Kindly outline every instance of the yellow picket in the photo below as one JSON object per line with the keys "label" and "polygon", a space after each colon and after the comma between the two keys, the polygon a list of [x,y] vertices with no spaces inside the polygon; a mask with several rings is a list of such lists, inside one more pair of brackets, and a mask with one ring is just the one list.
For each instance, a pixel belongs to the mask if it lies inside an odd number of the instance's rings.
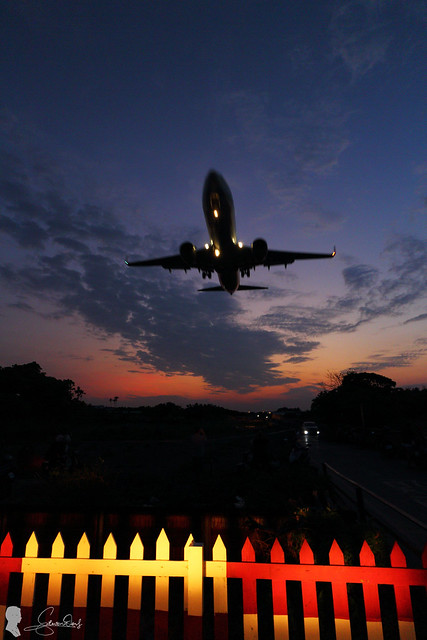
{"label": "yellow picket", "polygon": [[[49,573],[49,578],[47,598],[47,605],[59,606],[61,597],[62,577],[62,573]],[[52,546],[51,557],[54,558],[64,558],[65,546],[61,535],[59,532]]]}

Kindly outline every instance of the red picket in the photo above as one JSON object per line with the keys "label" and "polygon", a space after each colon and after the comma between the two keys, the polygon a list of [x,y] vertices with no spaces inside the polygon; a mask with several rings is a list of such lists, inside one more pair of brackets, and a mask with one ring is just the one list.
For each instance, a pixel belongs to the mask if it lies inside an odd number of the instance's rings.
{"label": "red picket", "polygon": [[[408,586],[395,585],[394,587],[398,622],[400,630],[401,637],[408,638],[415,638],[415,629],[413,623],[413,612],[410,591]],[[406,567],[407,565],[405,556],[399,545],[395,541],[390,558],[392,567]]]}
{"label": "red picket", "polygon": [[[272,578],[272,597],[274,622],[275,640],[287,639],[289,637],[288,618],[288,608],[286,588],[286,582],[279,578]],[[270,553],[271,563],[284,564],[285,562],[285,554],[277,538],[276,539]]]}
{"label": "red picket", "polygon": [[[338,640],[341,638],[350,638],[351,635],[348,597],[346,581],[332,580],[332,591],[334,612],[336,636]],[[335,565],[340,566],[344,565],[344,555],[336,540],[333,540],[329,554],[329,561],[331,566]]]}
{"label": "red picket", "polygon": [[[365,613],[367,625],[368,639],[372,638],[379,639],[383,637],[378,587],[378,584],[366,581],[363,581],[363,593],[365,608]],[[365,540],[359,555],[361,567],[367,566],[366,567],[376,566],[375,557],[366,540]]]}
{"label": "red picket", "polygon": [[5,618],[10,574],[13,572],[21,572],[21,558],[12,558],[13,549],[13,545],[9,532],[4,539],[0,549],[0,639],[3,638],[3,632],[5,625]]}
{"label": "red picket", "polygon": [[[317,596],[315,579],[310,580],[307,576],[301,583],[303,603],[304,621],[305,636],[306,640],[310,640],[312,638],[319,638],[319,628],[318,615]],[[300,551],[300,565],[314,565],[314,554],[306,539],[304,541]]]}
{"label": "red picket", "polygon": [[[258,637],[257,603],[256,578],[249,573],[242,579],[243,603],[244,631],[244,636],[245,640]],[[242,549],[241,555],[243,563],[255,563],[255,551],[248,537],[246,539],[245,543]]]}

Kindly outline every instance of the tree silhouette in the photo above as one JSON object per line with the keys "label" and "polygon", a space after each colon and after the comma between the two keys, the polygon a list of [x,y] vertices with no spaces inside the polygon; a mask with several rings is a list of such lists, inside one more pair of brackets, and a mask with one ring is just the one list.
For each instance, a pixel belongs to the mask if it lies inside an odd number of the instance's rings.
{"label": "tree silhouette", "polygon": [[[351,370],[343,374],[339,384],[321,392],[313,400],[311,409],[316,420],[330,426],[334,433],[340,432],[377,430],[386,427],[394,427],[401,431],[410,428],[420,420],[425,419],[427,408],[427,390],[396,388],[396,382],[384,376],[371,372],[358,372]],[[334,377],[337,382],[339,377]]]}
{"label": "tree silhouette", "polygon": [[34,362],[21,365],[13,365],[9,367],[0,367],[0,414],[5,420],[20,421],[24,420],[38,421],[42,420],[46,422],[57,420],[59,416],[66,416],[74,409],[83,404],[81,399],[85,392],[70,379],[60,380],[46,375],[42,370],[39,364]]}

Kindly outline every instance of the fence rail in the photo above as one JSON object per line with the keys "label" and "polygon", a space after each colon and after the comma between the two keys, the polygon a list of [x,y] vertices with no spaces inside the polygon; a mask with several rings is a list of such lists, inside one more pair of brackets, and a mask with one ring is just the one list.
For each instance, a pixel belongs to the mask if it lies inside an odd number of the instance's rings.
{"label": "fence rail", "polygon": [[[50,557],[39,557],[39,545],[34,531],[27,542],[24,557],[14,557],[11,535],[7,534],[0,548],[0,639],[13,636],[9,633],[13,613],[19,608],[23,619],[17,622],[22,637],[58,636],[80,640],[139,639],[144,632],[143,599],[143,581],[148,578],[155,581],[152,638],[163,640],[169,637],[170,583],[175,578],[181,578],[183,618],[180,637],[197,640],[205,637],[226,640],[229,634],[229,608],[232,603],[231,579],[238,579],[241,585],[242,637],[246,640],[259,638],[259,620],[266,614],[259,601],[258,581],[267,581],[271,588],[271,638],[282,640],[298,636],[290,621],[293,606],[288,595],[290,583],[300,583],[303,633],[305,640],[334,637],[321,634],[318,588],[319,583],[329,583],[332,594],[334,634],[337,640],[351,640],[353,631],[351,621],[348,585],[362,585],[366,635],[369,640],[383,639],[384,616],[381,611],[380,592],[381,585],[393,585],[397,636],[403,640],[417,639],[411,592],[416,587],[425,594],[427,583],[427,546],[423,555],[423,568],[407,568],[404,554],[396,542],[390,556],[390,567],[376,566],[374,554],[365,540],[360,553],[360,566],[345,565],[343,552],[335,540],[331,546],[328,565],[315,564],[313,551],[305,540],[299,553],[299,564],[286,564],[284,552],[277,538],[271,549],[269,562],[257,562],[251,540],[246,539],[239,562],[227,562],[227,550],[219,535],[212,549],[212,560],[204,559],[204,545],[195,542],[191,533],[183,550],[183,560],[171,560],[169,539],[163,528],[156,542],[156,557],[152,560],[144,559],[144,546],[137,532],[125,559],[118,559],[116,541],[111,533],[104,544],[102,558],[90,558],[90,544],[86,534],[82,535],[74,558],[65,557],[65,546],[60,532],[55,538]],[[93,614],[88,594],[90,581],[94,575],[101,581],[99,601],[95,606],[97,621],[88,632],[86,623]],[[63,587],[67,576],[73,576],[72,609],[64,617]],[[119,577],[127,577],[125,613],[118,613],[117,593]],[[47,588],[43,597],[37,594],[37,577],[41,575],[47,576]],[[206,611],[207,581],[211,581],[212,608]],[[21,586],[11,585],[16,574],[23,576]],[[113,623],[120,614],[120,626]]]}
{"label": "fence rail", "polygon": [[407,520],[410,521],[427,532],[427,524],[414,517],[405,511],[399,508],[370,490],[349,478],[335,469],[330,465],[326,463],[323,463],[324,475],[329,477],[328,472],[331,472],[355,488],[356,492],[356,499],[359,506],[360,515],[364,513],[365,509],[364,505],[363,494],[369,495],[377,501],[381,503],[400,515]]}

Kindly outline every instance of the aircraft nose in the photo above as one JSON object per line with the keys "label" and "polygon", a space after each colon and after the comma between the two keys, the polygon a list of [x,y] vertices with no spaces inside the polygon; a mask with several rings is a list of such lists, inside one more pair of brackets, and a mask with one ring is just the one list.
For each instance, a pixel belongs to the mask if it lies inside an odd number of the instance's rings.
{"label": "aircraft nose", "polygon": [[215,190],[217,191],[218,190],[218,186],[221,181],[221,177],[219,173],[214,170],[210,170],[207,175],[205,181],[205,187],[206,189],[211,191]]}
{"label": "aircraft nose", "polygon": [[210,170],[205,179],[204,192],[205,194],[214,192],[219,193],[224,193],[227,198],[231,200],[231,193],[229,188],[225,180],[221,174],[214,170]]}

